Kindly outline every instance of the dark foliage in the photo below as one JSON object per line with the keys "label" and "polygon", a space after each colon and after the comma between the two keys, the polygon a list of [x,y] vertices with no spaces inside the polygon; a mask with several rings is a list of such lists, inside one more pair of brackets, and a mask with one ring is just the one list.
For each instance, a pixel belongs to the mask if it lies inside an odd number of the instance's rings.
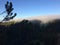
{"label": "dark foliage", "polygon": [[7,1],[5,5],[5,7],[6,11],[5,10],[2,14],[6,12],[8,13],[7,14],[2,21],[3,22],[4,21],[8,21],[14,18],[17,14],[15,12],[14,16],[12,12],[14,9],[12,3],[13,2],[9,2]]}
{"label": "dark foliage", "polygon": [[[60,45],[59,41],[60,42],[59,38],[60,40],[60,20],[55,20],[54,22],[50,23],[50,22],[46,24],[42,24],[42,22],[40,21],[35,21],[37,20],[33,21],[24,20],[20,22],[19,23],[13,24],[9,26],[6,26],[0,25],[0,45],[58,45],[59,44]],[[37,23],[32,23],[35,22]],[[38,23],[39,22],[41,23]],[[46,26],[45,27],[45,25],[46,25]]]}

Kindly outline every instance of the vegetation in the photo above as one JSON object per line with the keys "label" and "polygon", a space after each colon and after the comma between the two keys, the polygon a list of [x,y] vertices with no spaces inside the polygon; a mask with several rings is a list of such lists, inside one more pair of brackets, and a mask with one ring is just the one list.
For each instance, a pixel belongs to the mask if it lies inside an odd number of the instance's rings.
{"label": "vegetation", "polygon": [[8,0],[6,4],[5,5],[5,9],[7,10],[1,13],[2,14],[6,12],[7,12],[7,14],[1,22],[6,21],[8,21],[14,18],[17,14],[15,12],[14,16],[12,12],[14,9],[12,3],[13,2],[8,2]]}
{"label": "vegetation", "polygon": [[[14,21],[12,22],[4,22],[0,23],[0,45],[60,45],[59,41],[60,43],[60,18],[59,20],[55,20],[55,21],[44,24],[40,21],[36,20],[32,21],[27,20],[23,20],[20,22],[15,23]],[[16,12],[12,17],[12,12],[11,11],[13,10],[11,1],[10,4],[8,1],[5,6],[6,8],[7,14],[9,15],[5,15],[7,16],[2,20],[4,21],[12,19],[16,16]],[[8,6],[8,4],[9,4],[9,5]]]}
{"label": "vegetation", "polygon": [[4,22],[0,23],[0,25],[7,26],[14,24],[15,24],[15,21],[12,21],[8,22]]}
{"label": "vegetation", "polygon": [[[32,22],[27,20],[22,20],[21,22],[15,23],[15,24],[10,22],[10,23],[9,22],[8,25],[9,26],[6,26],[2,24],[0,26],[0,45],[55,45],[60,44],[57,42],[60,42],[60,41],[58,41],[60,38],[59,39],[60,35],[59,37],[60,31],[60,20],[55,20],[54,22],[45,24],[40,24],[42,23],[40,20],[40,23],[34,23],[36,24],[32,23],[33,21]],[[9,24],[11,23],[11,25],[9,25]],[[6,23],[5,22],[5,24],[6,24]],[[45,27],[45,25],[46,25],[46,26]]]}

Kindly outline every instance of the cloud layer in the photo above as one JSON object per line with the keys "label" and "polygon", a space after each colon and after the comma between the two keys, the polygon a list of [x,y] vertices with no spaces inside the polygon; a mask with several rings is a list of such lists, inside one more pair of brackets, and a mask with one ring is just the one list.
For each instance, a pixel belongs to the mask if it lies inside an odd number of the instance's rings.
{"label": "cloud layer", "polygon": [[22,18],[12,19],[17,22],[18,20],[18,22],[24,20],[22,19],[31,20],[42,20],[40,21],[45,22],[52,21],[56,19],[60,19],[60,15],[48,15],[44,16],[37,16],[24,18],[20,19]]}

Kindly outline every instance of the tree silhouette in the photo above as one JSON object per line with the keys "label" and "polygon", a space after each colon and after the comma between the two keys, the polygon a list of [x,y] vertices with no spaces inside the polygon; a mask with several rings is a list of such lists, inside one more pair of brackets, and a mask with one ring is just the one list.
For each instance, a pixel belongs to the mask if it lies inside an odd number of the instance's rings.
{"label": "tree silhouette", "polygon": [[12,3],[13,2],[9,2],[7,1],[5,5],[5,7],[6,11],[5,10],[2,14],[6,12],[8,13],[7,14],[2,21],[3,22],[4,21],[8,21],[14,18],[17,14],[15,12],[13,15],[12,11],[14,10]]}

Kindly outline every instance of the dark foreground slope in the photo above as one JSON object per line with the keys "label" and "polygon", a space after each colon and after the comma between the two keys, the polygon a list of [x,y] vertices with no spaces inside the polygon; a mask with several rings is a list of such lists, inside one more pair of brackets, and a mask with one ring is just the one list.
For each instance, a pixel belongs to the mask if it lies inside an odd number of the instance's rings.
{"label": "dark foreground slope", "polygon": [[13,24],[6,26],[4,25],[0,25],[0,45],[60,45],[60,20],[55,20],[55,21],[44,24],[40,21],[36,21],[35,19],[35,22],[33,21],[24,20],[18,23]]}

